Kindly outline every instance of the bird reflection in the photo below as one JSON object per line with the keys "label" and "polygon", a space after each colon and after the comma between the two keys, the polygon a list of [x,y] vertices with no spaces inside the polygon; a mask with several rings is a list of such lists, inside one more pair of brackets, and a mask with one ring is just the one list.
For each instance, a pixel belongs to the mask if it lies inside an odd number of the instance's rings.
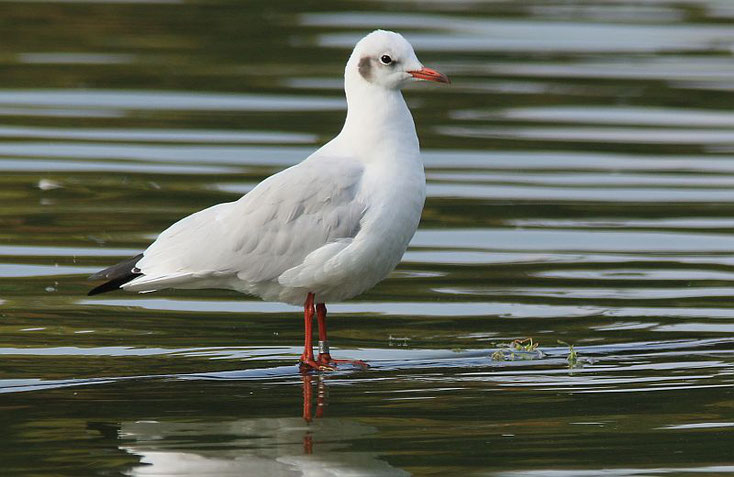
{"label": "bird reflection", "polygon": [[215,475],[257,475],[280,476],[306,475],[311,476],[357,475],[400,476],[409,474],[388,464],[374,453],[350,451],[351,442],[378,433],[376,428],[353,419],[331,418],[326,416],[328,393],[327,379],[321,375],[303,374],[301,378],[302,392],[302,416],[280,418],[266,417],[190,422],[180,421],[137,421],[121,423],[117,434],[124,442],[119,445],[120,449],[139,458],[141,462],[126,473],[135,476],[168,475],[186,476]]}

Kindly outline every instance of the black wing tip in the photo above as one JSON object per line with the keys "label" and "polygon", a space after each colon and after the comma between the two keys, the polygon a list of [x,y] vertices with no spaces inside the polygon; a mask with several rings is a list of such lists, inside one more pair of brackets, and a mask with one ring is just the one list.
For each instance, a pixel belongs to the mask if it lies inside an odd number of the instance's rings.
{"label": "black wing tip", "polygon": [[87,280],[91,281],[102,280],[100,279],[105,279],[107,278],[105,275],[107,271],[107,269],[94,273],[87,278]]}
{"label": "black wing tip", "polygon": [[122,285],[144,274],[141,273],[130,273],[130,274],[116,278],[96,287],[88,292],[87,296],[92,296],[115,290],[120,289]]}
{"label": "black wing tip", "polygon": [[140,254],[124,261],[91,275],[88,279],[92,280],[107,279],[108,281],[94,288],[88,292],[87,296],[92,296],[115,290],[120,289],[122,285],[142,275],[144,275],[134,268],[136,264],[144,255]]}

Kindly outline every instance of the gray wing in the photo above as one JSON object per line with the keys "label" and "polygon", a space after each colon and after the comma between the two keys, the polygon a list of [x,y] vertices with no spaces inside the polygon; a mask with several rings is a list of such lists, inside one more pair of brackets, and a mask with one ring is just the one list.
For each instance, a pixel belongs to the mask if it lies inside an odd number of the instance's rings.
{"label": "gray wing", "polygon": [[353,238],[359,232],[361,219],[365,211],[365,205],[356,198],[363,172],[361,165],[342,158],[320,157],[312,158],[268,178],[236,202],[219,204],[182,219],[163,232],[144,253],[143,257],[136,265],[144,275],[124,285],[126,289],[137,291],[151,290],[178,285],[194,280],[235,275],[243,280],[254,282],[274,280],[285,271],[301,264],[308,254],[327,245]]}

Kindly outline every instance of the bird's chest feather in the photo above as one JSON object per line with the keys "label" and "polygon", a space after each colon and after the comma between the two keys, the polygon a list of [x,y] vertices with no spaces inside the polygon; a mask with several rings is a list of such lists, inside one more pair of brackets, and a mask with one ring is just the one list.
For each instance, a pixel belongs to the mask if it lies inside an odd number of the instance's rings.
{"label": "bird's chest feather", "polygon": [[392,244],[400,250],[401,255],[417,228],[425,199],[425,176],[422,163],[417,155],[414,159],[377,164],[366,168],[361,190],[361,194],[367,206],[363,220],[362,226],[372,231],[374,237],[388,245]]}

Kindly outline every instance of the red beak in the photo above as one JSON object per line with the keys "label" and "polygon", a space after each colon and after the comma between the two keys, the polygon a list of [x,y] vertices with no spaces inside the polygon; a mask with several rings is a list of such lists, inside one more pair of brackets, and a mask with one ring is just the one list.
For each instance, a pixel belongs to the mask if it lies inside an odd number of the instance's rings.
{"label": "red beak", "polygon": [[408,73],[417,79],[435,82],[442,83],[450,84],[451,82],[447,76],[435,70],[425,67],[424,67],[419,70],[413,71],[408,71]]}

